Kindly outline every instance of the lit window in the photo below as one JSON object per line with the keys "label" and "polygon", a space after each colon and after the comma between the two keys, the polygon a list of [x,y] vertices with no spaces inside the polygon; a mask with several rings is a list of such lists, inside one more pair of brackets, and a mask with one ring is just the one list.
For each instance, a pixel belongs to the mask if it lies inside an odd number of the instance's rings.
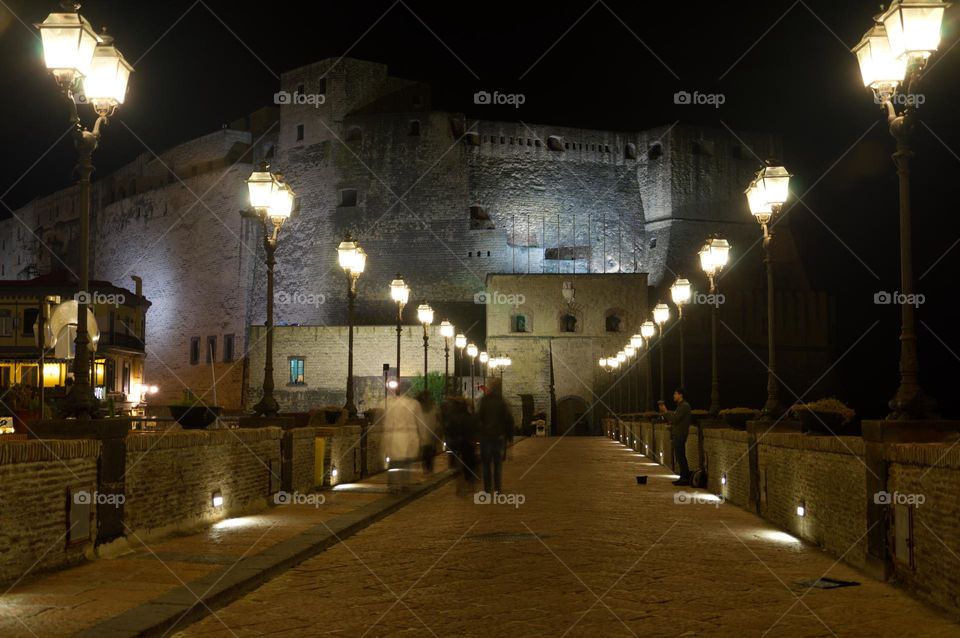
{"label": "lit window", "polygon": [[356,189],[342,189],[340,192],[340,200],[338,205],[341,207],[353,207],[357,206],[358,200],[358,193]]}
{"label": "lit window", "polygon": [[190,344],[190,364],[195,365],[199,363],[200,355],[200,337],[192,337]]}
{"label": "lit window", "polygon": [[304,375],[304,368],[305,361],[304,357],[292,357],[289,359],[290,373],[290,384],[297,385],[301,385],[305,384]]}

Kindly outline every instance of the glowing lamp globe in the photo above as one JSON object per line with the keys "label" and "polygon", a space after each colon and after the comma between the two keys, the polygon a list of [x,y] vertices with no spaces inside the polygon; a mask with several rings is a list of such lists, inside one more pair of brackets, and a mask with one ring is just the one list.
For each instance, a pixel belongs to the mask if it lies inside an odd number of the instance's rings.
{"label": "glowing lamp globe", "polygon": [[637,351],[635,350],[637,349],[632,346],[629,345],[624,348],[624,351],[623,351],[628,358],[631,358],[635,356]]}
{"label": "glowing lamp globe", "polygon": [[678,278],[675,283],[671,286],[671,296],[673,301],[678,307],[686,304],[690,301],[692,294],[691,284],[686,278]]}
{"label": "glowing lamp globe", "polygon": [[390,289],[391,299],[395,302],[405,306],[409,299],[410,290],[398,272],[396,278],[390,283]]}
{"label": "glowing lamp globe", "polygon": [[639,350],[643,345],[643,336],[639,334],[634,334],[630,339],[630,346],[637,350]]}
{"label": "glowing lamp globe", "polygon": [[889,7],[880,17],[880,21],[884,24],[892,53],[898,57],[927,57],[939,48],[941,33],[941,26],[944,10],[951,5],[945,2],[925,0],[893,0]]}
{"label": "glowing lamp globe", "polygon": [[[51,70],[61,83],[68,83],[77,77],[86,76],[90,71],[96,47],[100,40],[88,21],[77,13],[79,5],[72,3],[77,8],[71,11],[52,13],[37,27],[40,31],[46,67]],[[64,3],[64,9],[70,6]]]}
{"label": "glowing lamp globe", "polygon": [[486,364],[489,360],[489,356],[487,352],[485,352],[481,351],[478,356],[479,360],[482,364]]}
{"label": "glowing lamp globe", "polygon": [[758,185],[761,189],[766,202],[773,207],[781,206],[786,203],[789,193],[789,183],[792,176],[785,167],[775,164],[764,167],[758,174]]}
{"label": "glowing lamp globe", "polygon": [[465,348],[467,344],[467,340],[464,334],[457,334],[455,338],[455,346],[461,349]]}
{"label": "glowing lamp globe", "polygon": [[443,320],[440,324],[439,329],[440,335],[445,338],[450,338],[454,337],[455,333],[455,329],[452,323],[447,320]]}
{"label": "glowing lamp globe", "polygon": [[664,324],[670,319],[670,307],[663,303],[658,303],[654,308],[653,312],[654,322],[662,326]]}
{"label": "glowing lamp globe", "polygon": [[905,57],[899,56],[892,51],[884,23],[877,23],[866,33],[861,40],[851,51],[857,56],[864,85],[882,94],[892,95],[899,83],[904,79],[907,61]]}
{"label": "glowing lamp globe", "polygon": [[349,272],[352,270],[356,263],[359,247],[357,243],[348,235],[338,246],[337,250],[338,254],[339,265],[344,271]]}
{"label": "glowing lamp globe", "polygon": [[602,369],[605,369],[607,366],[607,360],[606,358],[602,358],[599,360],[599,364]]}
{"label": "glowing lamp globe", "polygon": [[765,195],[759,182],[756,178],[745,191],[751,214],[753,214],[759,223],[763,224],[768,223],[772,216],[772,207]]}
{"label": "glowing lamp globe", "polygon": [[425,302],[417,308],[417,314],[419,322],[425,325],[432,325],[434,318],[434,312],[430,305]]}
{"label": "glowing lamp globe", "polygon": [[259,169],[254,171],[246,181],[248,188],[250,203],[251,207],[260,212],[268,211],[274,203],[274,192],[279,186],[277,181],[274,176],[269,170],[268,166],[265,162],[260,164]]}
{"label": "glowing lamp globe", "polygon": [[475,358],[479,353],[478,347],[475,344],[471,343],[467,347],[466,352],[471,358]]}
{"label": "glowing lamp globe", "polygon": [[295,200],[295,195],[289,185],[282,182],[278,182],[277,187],[274,189],[271,204],[267,212],[268,216],[276,222],[282,223],[291,216]]}
{"label": "glowing lamp globe", "polygon": [[649,339],[653,337],[656,331],[655,324],[651,321],[647,321],[642,324],[641,329],[641,334],[644,339]]}
{"label": "glowing lamp globe", "polygon": [[101,43],[96,46],[88,72],[85,76],[83,81],[84,93],[87,99],[98,113],[108,113],[124,102],[130,75],[133,71],[133,67],[128,63],[114,45],[112,36],[103,35]]}

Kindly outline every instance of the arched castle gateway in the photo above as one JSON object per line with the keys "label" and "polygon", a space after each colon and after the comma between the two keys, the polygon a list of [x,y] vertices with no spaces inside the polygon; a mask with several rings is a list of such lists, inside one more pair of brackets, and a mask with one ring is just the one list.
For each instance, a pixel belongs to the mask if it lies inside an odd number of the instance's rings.
{"label": "arched castle gateway", "polygon": [[[358,373],[369,408],[378,395],[383,363],[393,363],[394,308],[386,287],[399,271],[413,290],[406,323],[414,323],[415,305],[424,299],[478,343],[501,329],[489,326],[488,306],[474,302],[492,275],[512,275],[522,293],[525,278],[539,282],[549,274],[560,290],[562,275],[645,274],[655,296],[680,273],[701,287],[696,254],[707,235],[719,232],[734,244],[734,260],[755,243],[760,231],[747,212],[742,190],[759,164],[757,157],[782,156],[778,142],[770,135],[667,125],[641,131],[604,131],[482,119],[484,104],[469,115],[433,110],[429,85],[390,76],[385,65],[347,58],[324,60],[283,74],[279,92],[311,98],[290,100],[156,156],[146,154],[94,184],[94,276],[117,283],[139,274],[149,301],[147,379],[161,388],[160,403],[179,397],[184,383],[204,393],[217,378],[217,402],[229,407],[253,404],[261,380],[265,277],[259,226],[240,214],[246,199],[244,180],[261,158],[286,175],[298,195],[298,210],[284,228],[277,253],[276,319],[280,326],[275,364],[278,394],[286,409],[341,402],[345,360],[345,282],[336,262],[335,247],[347,230],[359,238],[370,257],[359,287]],[[43,246],[53,247],[67,263],[75,263],[77,222],[73,188],[35,200],[16,212],[44,244],[13,219],[1,221],[5,246],[0,263],[6,279],[54,270],[58,263]],[[827,369],[829,301],[810,292],[785,223],[777,226],[778,281],[788,313],[781,314],[784,348],[802,350],[796,374]],[[763,352],[761,257],[755,247],[720,283],[739,306],[728,308],[744,342]],[[544,315],[514,310],[529,337],[559,331],[559,307]],[[423,368],[420,328],[404,333],[404,374]],[[647,304],[647,291],[632,284],[611,294],[610,309],[627,308],[631,294]],[[442,339],[431,340],[431,369],[443,369]],[[688,346],[697,355],[696,317],[691,313]],[[625,338],[637,327],[620,316]],[[209,364],[205,354],[212,343],[216,354]],[[787,371],[790,353],[781,356]]]}

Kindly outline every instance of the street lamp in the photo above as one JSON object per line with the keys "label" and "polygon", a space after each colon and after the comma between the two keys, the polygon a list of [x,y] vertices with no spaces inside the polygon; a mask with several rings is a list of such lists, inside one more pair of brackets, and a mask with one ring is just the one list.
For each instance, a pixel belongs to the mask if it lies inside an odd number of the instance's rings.
{"label": "street lamp", "polygon": [[779,389],[776,374],[775,326],[775,296],[772,251],[773,236],[768,225],[773,217],[780,212],[788,197],[790,175],[786,168],[772,161],[768,161],[766,166],[759,170],[755,178],[746,191],[750,211],[762,228],[767,281],[768,347],[768,361],[767,400],[763,410],[763,418],[769,420],[779,417],[783,411],[779,398]]}
{"label": "street lamp", "polygon": [[357,291],[357,282],[360,275],[364,272],[366,260],[366,254],[362,247],[348,233],[337,249],[340,267],[344,270],[347,279],[348,293],[348,363],[346,397],[345,407],[350,418],[357,417],[357,412],[354,397],[353,371],[354,317],[355,302]]}
{"label": "street lamp", "polygon": [[399,383],[401,374],[400,370],[401,356],[401,342],[402,330],[403,310],[409,299],[410,289],[403,280],[401,274],[397,273],[396,278],[390,283],[390,290],[391,298],[398,306],[396,332],[397,336],[396,347],[396,378]]}
{"label": "street lamp", "polygon": [[656,331],[654,323],[648,320],[641,325],[640,334],[644,342],[646,352],[644,357],[645,365],[646,387],[646,398],[649,409],[654,409],[653,401],[651,361],[650,363],[651,354],[650,342]]}
{"label": "street lamp", "polygon": [[470,372],[471,394],[471,402],[475,401],[475,381],[474,377],[475,361],[479,353],[478,347],[474,343],[469,343],[466,348],[466,352],[470,359]]}
{"label": "street lamp", "polygon": [[273,339],[274,279],[275,253],[281,228],[292,212],[295,195],[280,173],[271,173],[266,162],[261,162],[257,170],[254,170],[246,181],[248,188],[250,206],[260,220],[264,233],[265,264],[267,271],[266,310],[266,334],[263,391],[262,397],[253,408],[254,414],[271,418],[276,417],[279,411],[279,405],[273,395],[274,388],[273,365]]}
{"label": "street lamp", "polygon": [[[910,182],[911,137],[916,126],[917,97],[928,58],[939,49],[942,18],[949,3],[932,0],[893,0],[888,9],[875,19],[875,24],[853,50],[858,59],[864,84],[873,90],[876,102],[882,104],[886,111],[890,132],[896,141],[896,152],[892,155],[899,181],[899,212],[901,291],[904,299],[909,300],[914,295]],[[925,394],[921,386],[917,344],[915,308],[908,300],[900,303],[901,315],[900,384],[890,404],[891,411],[887,418],[904,420],[936,418],[936,402]],[[899,115],[893,101],[899,85],[905,99],[902,111]]]}
{"label": "street lamp", "polygon": [[443,320],[439,327],[440,334],[444,339],[445,368],[444,381],[444,394],[446,395],[449,391],[449,364],[450,338],[455,337],[455,329],[452,323],[447,320]]}
{"label": "street lamp", "polygon": [[433,323],[434,317],[434,311],[428,303],[424,302],[418,306],[417,312],[419,321],[423,326],[424,358],[424,389],[428,390],[428,351],[429,339],[428,328]]}
{"label": "street lamp", "polygon": [[659,358],[660,370],[660,400],[663,401],[665,396],[664,353],[663,334],[664,325],[670,318],[670,312],[669,307],[664,303],[658,303],[654,308],[653,313],[654,321],[657,325],[658,329]]}
{"label": "street lamp", "polygon": [[687,279],[680,277],[671,287],[671,297],[678,310],[678,326],[680,342],[680,386],[685,388],[684,338],[683,307],[690,302],[692,294],[691,284]]}
{"label": "street lamp", "polygon": [[[67,416],[95,418],[100,414],[100,404],[94,394],[90,379],[90,348],[95,346],[90,340],[87,322],[87,295],[90,282],[89,260],[90,179],[94,169],[92,158],[99,145],[101,127],[106,125],[118,106],[124,102],[129,78],[133,68],[113,45],[113,38],[105,33],[98,37],[89,22],[78,13],[81,4],[64,0],[61,4],[63,11],[51,13],[39,26],[46,67],[53,75],[69,110],[74,144],[79,156],[78,171],[80,236],[79,241],[79,287],[82,294],[77,297],[76,353],[73,365],[74,383],[61,408]],[[97,116],[92,132],[83,126],[77,106],[78,102],[91,104]]]}
{"label": "street lamp", "polygon": [[465,335],[461,333],[456,335],[455,340],[455,346],[458,352],[458,357],[455,363],[455,368],[459,371],[457,385],[458,392],[462,392],[462,381],[463,351],[467,344],[467,339]]}
{"label": "street lamp", "polygon": [[487,378],[487,364],[489,360],[489,356],[487,352],[481,351],[478,356],[482,369],[483,385],[486,386]]}
{"label": "street lamp", "polygon": [[730,245],[728,241],[715,236],[709,238],[699,253],[701,268],[708,277],[711,309],[711,398],[709,412],[712,417],[718,416],[720,408],[718,370],[717,341],[717,326],[718,312],[720,303],[717,291],[716,279],[728,262],[729,257]]}

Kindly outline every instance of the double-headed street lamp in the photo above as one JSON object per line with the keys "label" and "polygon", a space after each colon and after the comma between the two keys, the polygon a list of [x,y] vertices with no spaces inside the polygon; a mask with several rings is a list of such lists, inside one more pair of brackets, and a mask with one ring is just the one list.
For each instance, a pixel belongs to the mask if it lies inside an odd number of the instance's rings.
{"label": "double-headed street lamp", "polygon": [[395,278],[390,285],[390,290],[391,298],[397,305],[398,310],[397,315],[396,336],[396,380],[400,382],[401,345],[403,310],[409,300],[410,290],[398,272]]}
{"label": "double-headed street lamp", "polygon": [[444,396],[450,391],[449,384],[449,362],[450,338],[455,337],[455,329],[452,323],[447,320],[443,320],[440,325],[439,331],[444,340],[445,367],[444,382]]}
{"label": "double-headed street lamp", "polygon": [[784,412],[779,400],[779,386],[776,374],[775,325],[775,294],[772,251],[773,236],[768,226],[772,218],[781,211],[788,198],[790,175],[786,168],[772,161],[768,161],[766,166],[758,171],[757,175],[746,190],[746,194],[750,210],[762,228],[767,280],[768,360],[767,400],[763,409],[763,418],[768,421],[777,418]]}
{"label": "double-headed street lamp", "polygon": [[354,398],[353,360],[354,328],[354,312],[358,278],[364,272],[366,260],[366,254],[362,247],[348,233],[337,249],[340,267],[344,270],[347,279],[348,293],[348,361],[346,399],[345,409],[351,419],[357,417],[357,410]]}
{"label": "double-headed street lamp", "polygon": [[[936,402],[927,396],[920,385],[915,310],[910,299],[914,294],[912,263],[912,232],[910,186],[911,137],[915,128],[919,89],[928,60],[939,49],[944,10],[951,4],[935,0],[893,0],[888,9],[875,19],[875,24],[853,50],[858,59],[864,84],[874,91],[876,101],[886,108],[890,132],[896,141],[896,151],[893,156],[899,179],[899,204],[901,291],[905,300],[901,304],[901,322],[900,383],[891,404],[888,419],[917,419],[934,418],[936,411]],[[899,87],[905,106],[898,115],[894,102]]]}
{"label": "double-headed street lamp", "polygon": [[656,331],[654,323],[648,320],[641,325],[640,334],[644,341],[645,349],[645,355],[646,397],[649,409],[654,409],[652,384],[651,355],[651,348],[650,343]]}
{"label": "double-headed street lamp", "polygon": [[691,283],[687,279],[680,277],[671,287],[671,297],[678,310],[678,325],[680,344],[680,386],[685,388],[684,335],[683,310],[684,306],[691,301],[692,293]]}
{"label": "double-headed street lamp", "polygon": [[714,417],[718,416],[720,408],[718,370],[717,339],[717,317],[720,303],[717,290],[716,279],[728,262],[729,257],[730,245],[727,240],[716,237],[710,237],[700,251],[699,255],[702,269],[709,279],[709,289],[711,309],[711,396],[709,414]]}
{"label": "double-headed street lamp", "polygon": [[253,408],[254,414],[274,418],[279,413],[279,405],[273,395],[274,388],[273,365],[273,343],[274,277],[275,253],[281,228],[292,212],[296,196],[281,174],[270,172],[266,162],[261,162],[257,170],[253,171],[247,181],[250,206],[260,220],[264,231],[265,264],[267,271],[266,310],[266,335],[263,392],[261,399]]}
{"label": "double-headed street lamp", "polygon": [[429,326],[432,325],[434,318],[434,311],[428,303],[424,302],[418,306],[417,312],[419,321],[423,326],[424,358],[424,390],[428,390],[428,366]]}
{"label": "double-headed street lamp", "polygon": [[457,391],[461,393],[463,392],[463,384],[462,380],[463,370],[463,352],[467,345],[467,337],[461,333],[455,336],[455,346],[458,355],[455,361],[455,367],[458,372],[457,377]]}
{"label": "double-headed street lamp", "polygon": [[663,332],[663,328],[665,324],[670,318],[670,308],[664,303],[658,303],[654,308],[653,313],[653,317],[658,329],[659,358],[660,370],[660,401],[664,401],[665,393],[664,353]]}
{"label": "double-headed street lamp", "polygon": [[[113,38],[104,33],[98,37],[88,21],[78,13],[80,3],[61,1],[62,12],[51,13],[42,24],[36,25],[40,31],[46,67],[51,71],[69,108],[74,144],[79,156],[78,168],[80,238],[79,243],[80,262],[79,287],[81,294],[77,296],[77,323],[75,343],[74,383],[62,407],[66,416],[94,418],[99,415],[100,405],[94,394],[90,379],[90,343],[86,302],[89,291],[89,248],[90,180],[94,169],[92,157],[99,144],[101,127],[106,125],[118,106],[124,102],[128,81],[133,69],[113,44]],[[78,102],[91,104],[97,116],[93,131],[87,130],[82,124],[77,106]]]}

